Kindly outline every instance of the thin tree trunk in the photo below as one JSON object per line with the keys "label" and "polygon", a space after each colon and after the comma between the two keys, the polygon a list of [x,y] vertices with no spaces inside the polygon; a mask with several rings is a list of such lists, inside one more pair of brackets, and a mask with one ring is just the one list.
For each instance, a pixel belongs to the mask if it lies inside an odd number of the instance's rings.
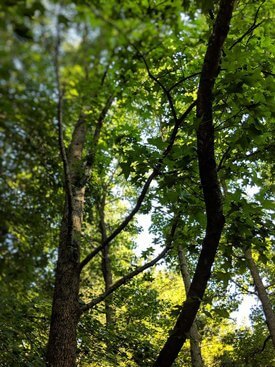
{"label": "thin tree trunk", "polygon": [[199,126],[197,132],[197,146],[200,178],[205,202],[207,223],[205,236],[203,241],[202,248],[194,275],[188,294],[174,328],[170,334],[153,367],[171,367],[183,345],[187,338],[198,311],[206,289],[208,280],[210,279],[212,266],[214,262],[224,224],[221,190],[217,175],[217,167],[215,158],[214,139],[213,113],[212,108],[212,93],[215,81],[219,72],[219,67],[222,48],[228,33],[234,5],[234,0],[221,0],[217,17],[209,41],[203,64],[198,92],[197,107],[197,117],[199,120]]}
{"label": "thin tree trunk", "polygon": [[[110,248],[109,244],[102,249],[102,259],[101,264],[105,287],[105,292],[108,292],[113,284],[112,269],[109,252],[110,252]],[[107,239],[107,234],[105,218],[105,211],[106,203],[105,192],[101,201],[98,208],[100,219],[99,225],[100,229],[101,237],[101,242],[104,243]],[[105,306],[106,328],[109,332],[114,324],[114,310],[112,305],[113,301],[113,297],[112,294],[104,300]],[[116,363],[116,349],[113,344],[111,339],[108,338],[106,341],[107,352],[110,359],[114,363]]]}
{"label": "thin tree trunk", "polygon": [[[54,367],[73,367],[76,365],[77,349],[77,326],[81,314],[78,299],[80,278],[79,267],[79,253],[84,205],[85,187],[78,187],[78,181],[80,177],[80,168],[86,133],[86,125],[85,118],[80,118],[76,124],[69,149],[68,160],[70,175],[70,182],[72,189],[72,207],[70,211],[67,198],[60,233],[60,242],[58,252],[58,259],[56,273],[55,287],[53,299],[51,322],[47,353],[47,366]],[[72,223],[72,229],[70,229],[70,223]]]}
{"label": "thin tree trunk", "polygon": [[267,325],[269,330],[273,345],[275,348],[275,314],[272,308],[272,306],[270,300],[266,291],[260,275],[257,267],[256,264],[253,259],[251,250],[250,248],[244,251],[246,260],[254,282],[256,291],[260,300],[262,304],[263,310],[266,320]]}
{"label": "thin tree trunk", "polygon": [[[204,365],[201,352],[200,341],[201,338],[197,327],[196,321],[194,321],[192,326],[190,330],[190,342],[191,358],[191,362],[193,367],[203,367]],[[189,271],[184,250],[182,246],[179,246],[178,251],[179,263],[183,281],[184,283],[186,294],[188,293],[191,283]]]}
{"label": "thin tree trunk", "polygon": [[[102,249],[102,270],[104,281],[105,287],[105,291],[109,290],[113,283],[112,274],[111,264],[109,254],[109,244]],[[100,224],[101,240],[103,244],[106,241],[107,235],[105,219],[105,194],[99,207]],[[112,306],[112,295],[111,295],[105,299],[105,307],[106,323],[106,327],[109,328],[113,324],[114,318]]]}
{"label": "thin tree trunk", "polygon": [[[105,285],[105,291],[108,291],[112,284],[112,276],[110,259],[109,254],[109,246],[106,246],[102,251],[102,268]],[[114,321],[112,305],[112,295],[111,295],[105,299],[105,306],[106,324],[106,328],[110,328]]]}

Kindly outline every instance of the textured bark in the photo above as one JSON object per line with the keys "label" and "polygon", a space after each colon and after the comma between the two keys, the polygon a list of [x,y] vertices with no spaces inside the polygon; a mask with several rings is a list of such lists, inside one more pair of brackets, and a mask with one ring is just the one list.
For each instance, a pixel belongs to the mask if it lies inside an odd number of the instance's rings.
{"label": "textured bark", "polygon": [[212,93],[214,84],[219,71],[219,66],[222,48],[228,33],[234,5],[234,0],[221,0],[219,10],[208,45],[202,69],[198,92],[197,109],[197,116],[200,121],[197,133],[197,146],[200,178],[205,202],[207,222],[206,232],[198,262],[190,288],[175,326],[167,340],[154,365],[156,367],[170,367],[177,357],[179,352],[187,338],[191,327],[198,311],[209,279],[211,275],[211,270],[215,257],[224,224],[224,218],[222,208],[222,199],[219,181],[217,175],[217,168],[214,151],[214,132],[212,110]]}
{"label": "textured bark", "polygon": [[[72,209],[69,208],[67,197],[61,227],[55,285],[53,300],[50,332],[47,353],[47,365],[51,367],[73,367],[76,365],[77,343],[77,326],[81,314],[78,300],[80,276],[79,271],[79,252],[84,205],[85,187],[78,187],[80,172],[80,168],[86,133],[86,125],[85,118],[80,118],[76,124],[69,149],[68,160],[70,176],[70,182],[72,189]],[[72,231],[70,228],[70,223],[72,223]]]}
{"label": "textured bark", "polygon": [[[78,301],[79,283],[79,275],[77,271],[77,264],[74,260],[70,260],[67,256],[67,252],[64,247],[60,252],[59,258],[64,257],[57,264],[55,289],[54,293],[52,311],[50,331],[47,354],[47,365],[51,367],[72,367],[76,365],[76,353],[77,349],[76,332],[80,314],[80,310]],[[63,245],[67,247],[65,240]],[[62,235],[65,235],[64,230]],[[66,227],[66,224],[62,226]]]}
{"label": "textured bark", "polygon": [[272,306],[269,298],[261,278],[257,267],[252,257],[251,249],[247,249],[245,252],[245,257],[255,285],[255,288],[262,305],[268,328],[272,341],[274,347],[275,349],[275,314],[272,308]]}
{"label": "textured bark", "polygon": [[[204,363],[202,357],[200,343],[201,338],[197,327],[196,321],[194,321],[192,326],[190,330],[190,341],[191,359],[192,367],[203,367]],[[181,246],[179,246],[178,253],[180,268],[183,280],[186,293],[187,294],[189,290],[191,283],[188,267],[184,250]]]}

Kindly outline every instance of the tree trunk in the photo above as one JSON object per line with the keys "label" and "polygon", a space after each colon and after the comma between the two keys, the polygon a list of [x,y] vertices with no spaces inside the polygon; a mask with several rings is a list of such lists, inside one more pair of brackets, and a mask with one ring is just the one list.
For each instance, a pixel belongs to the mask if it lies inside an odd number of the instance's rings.
{"label": "tree trunk", "polygon": [[72,191],[72,198],[71,209],[68,203],[69,199],[67,194],[65,208],[61,226],[60,237],[54,294],[53,298],[51,322],[47,353],[47,366],[52,367],[72,367],[76,366],[77,349],[77,325],[81,314],[78,300],[80,276],[79,269],[79,254],[84,205],[85,188],[78,186],[81,174],[81,162],[86,134],[86,125],[85,118],[80,118],[77,123],[74,130],[69,150],[68,157],[69,170],[70,174],[69,181]]}
{"label": "tree trunk", "polygon": [[266,320],[267,325],[269,330],[273,345],[275,348],[275,314],[272,308],[272,306],[268,296],[256,265],[252,257],[252,253],[250,248],[244,252],[246,260],[254,282],[256,291],[260,300],[262,304],[263,310]]}
{"label": "tree trunk", "polygon": [[174,328],[171,332],[153,367],[170,367],[177,357],[183,345],[187,338],[191,327],[194,321],[204,295],[211,272],[224,224],[221,190],[217,175],[217,167],[215,158],[214,141],[214,133],[212,103],[212,93],[215,81],[219,71],[220,58],[223,45],[228,33],[234,5],[234,0],[221,0],[217,17],[209,41],[203,64],[198,92],[197,107],[197,117],[200,123],[197,132],[197,147],[200,179],[203,192],[207,219],[206,233],[203,241],[202,248],[194,275],[188,294]]}
{"label": "tree trunk", "polygon": [[[107,292],[111,287],[113,283],[112,268],[109,254],[110,250],[109,244],[102,249],[102,259],[101,263],[103,278],[104,278],[105,292]],[[105,208],[106,204],[105,197],[105,192],[101,201],[98,207],[99,214],[100,218],[99,227],[101,235],[101,240],[102,244],[106,242],[107,238],[107,233],[105,219]],[[111,331],[114,324],[114,310],[112,306],[113,299],[112,295],[111,295],[104,299],[105,306],[105,310],[106,326],[107,331]],[[106,341],[106,346],[108,355],[110,359],[113,363],[117,362],[116,356],[117,352],[115,347],[112,342],[112,341],[109,337]]]}
{"label": "tree trunk", "polygon": [[[202,357],[200,343],[200,335],[197,326],[196,321],[194,321],[192,326],[190,330],[190,339],[191,359],[192,367],[203,367],[204,363]],[[191,283],[188,267],[185,254],[183,249],[182,246],[179,246],[178,251],[178,253],[180,269],[182,276],[185,288],[186,294],[188,293]]]}
{"label": "tree trunk", "polygon": [[[101,264],[105,287],[105,291],[109,290],[113,283],[112,274],[111,264],[109,254],[109,247],[108,245],[103,248],[102,253],[102,262]],[[100,206],[98,207],[100,219],[100,224],[101,240],[104,244],[107,239],[107,234],[105,220],[105,195],[104,195]],[[113,324],[114,318],[112,306],[112,295],[111,295],[105,299],[105,309],[106,323],[106,327],[109,328]]]}
{"label": "tree trunk", "polygon": [[57,265],[55,287],[53,299],[51,322],[47,354],[47,366],[54,367],[73,367],[76,365],[77,343],[76,334],[77,326],[80,316],[80,310],[78,301],[79,285],[79,274],[77,266],[78,264],[72,252],[70,257],[69,253],[71,249],[69,249],[70,245],[66,240],[66,229],[67,225],[66,221],[63,221],[61,235],[59,253],[59,259]]}
{"label": "tree trunk", "polygon": [[[103,250],[102,251],[102,268],[105,286],[105,291],[108,291],[112,284],[112,276],[110,260],[109,255],[109,246],[105,246]],[[112,306],[112,295],[111,295],[105,299],[105,307],[106,323],[106,327],[108,328],[113,324],[114,318]]]}

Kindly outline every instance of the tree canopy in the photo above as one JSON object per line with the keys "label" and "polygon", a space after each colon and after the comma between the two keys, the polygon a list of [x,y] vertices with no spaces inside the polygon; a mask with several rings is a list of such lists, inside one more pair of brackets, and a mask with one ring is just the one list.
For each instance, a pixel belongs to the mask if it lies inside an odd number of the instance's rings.
{"label": "tree canopy", "polygon": [[[3,0],[0,5],[1,28],[0,111],[0,191],[1,195],[0,218],[1,265],[0,366],[49,366],[53,367],[124,366],[130,367],[207,366],[275,366],[274,261],[274,146],[274,28],[272,23],[275,1],[234,0],[176,0],[72,1]],[[232,317],[246,294],[253,294],[258,302],[251,312],[249,325],[238,326]],[[141,231],[140,214],[149,219],[152,242],[144,243],[141,251],[137,244]]]}

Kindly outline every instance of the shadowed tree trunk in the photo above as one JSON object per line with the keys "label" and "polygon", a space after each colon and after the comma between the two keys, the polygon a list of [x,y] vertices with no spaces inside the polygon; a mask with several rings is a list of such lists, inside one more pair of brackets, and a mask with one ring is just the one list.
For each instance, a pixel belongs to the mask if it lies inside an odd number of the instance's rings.
{"label": "shadowed tree trunk", "polygon": [[[196,322],[195,320],[190,330],[190,342],[191,358],[192,366],[195,367],[202,367],[205,365],[204,364],[201,353],[200,341],[201,337],[200,337]],[[182,276],[186,292],[186,295],[188,292],[190,287],[191,281],[185,254],[184,250],[182,246],[179,246],[178,251],[178,253],[180,269]]]}
{"label": "shadowed tree trunk", "polygon": [[203,241],[202,248],[193,279],[190,286],[188,294],[174,328],[170,334],[154,365],[156,367],[171,367],[188,336],[191,327],[194,321],[207,286],[207,283],[211,275],[211,270],[218,247],[224,223],[224,219],[222,207],[222,198],[219,181],[218,181],[214,147],[214,133],[212,103],[212,93],[215,81],[218,74],[222,48],[228,33],[234,5],[234,0],[221,0],[217,17],[209,41],[202,69],[198,92],[197,107],[197,117],[199,120],[199,126],[197,132],[197,146],[200,178],[205,202],[207,222],[206,233]]}
{"label": "shadowed tree trunk", "polygon": [[268,328],[272,341],[274,347],[275,349],[275,314],[272,308],[272,306],[265,288],[260,275],[257,267],[253,259],[251,249],[249,248],[244,252],[247,263],[249,269],[254,282],[255,288],[262,305]]}

